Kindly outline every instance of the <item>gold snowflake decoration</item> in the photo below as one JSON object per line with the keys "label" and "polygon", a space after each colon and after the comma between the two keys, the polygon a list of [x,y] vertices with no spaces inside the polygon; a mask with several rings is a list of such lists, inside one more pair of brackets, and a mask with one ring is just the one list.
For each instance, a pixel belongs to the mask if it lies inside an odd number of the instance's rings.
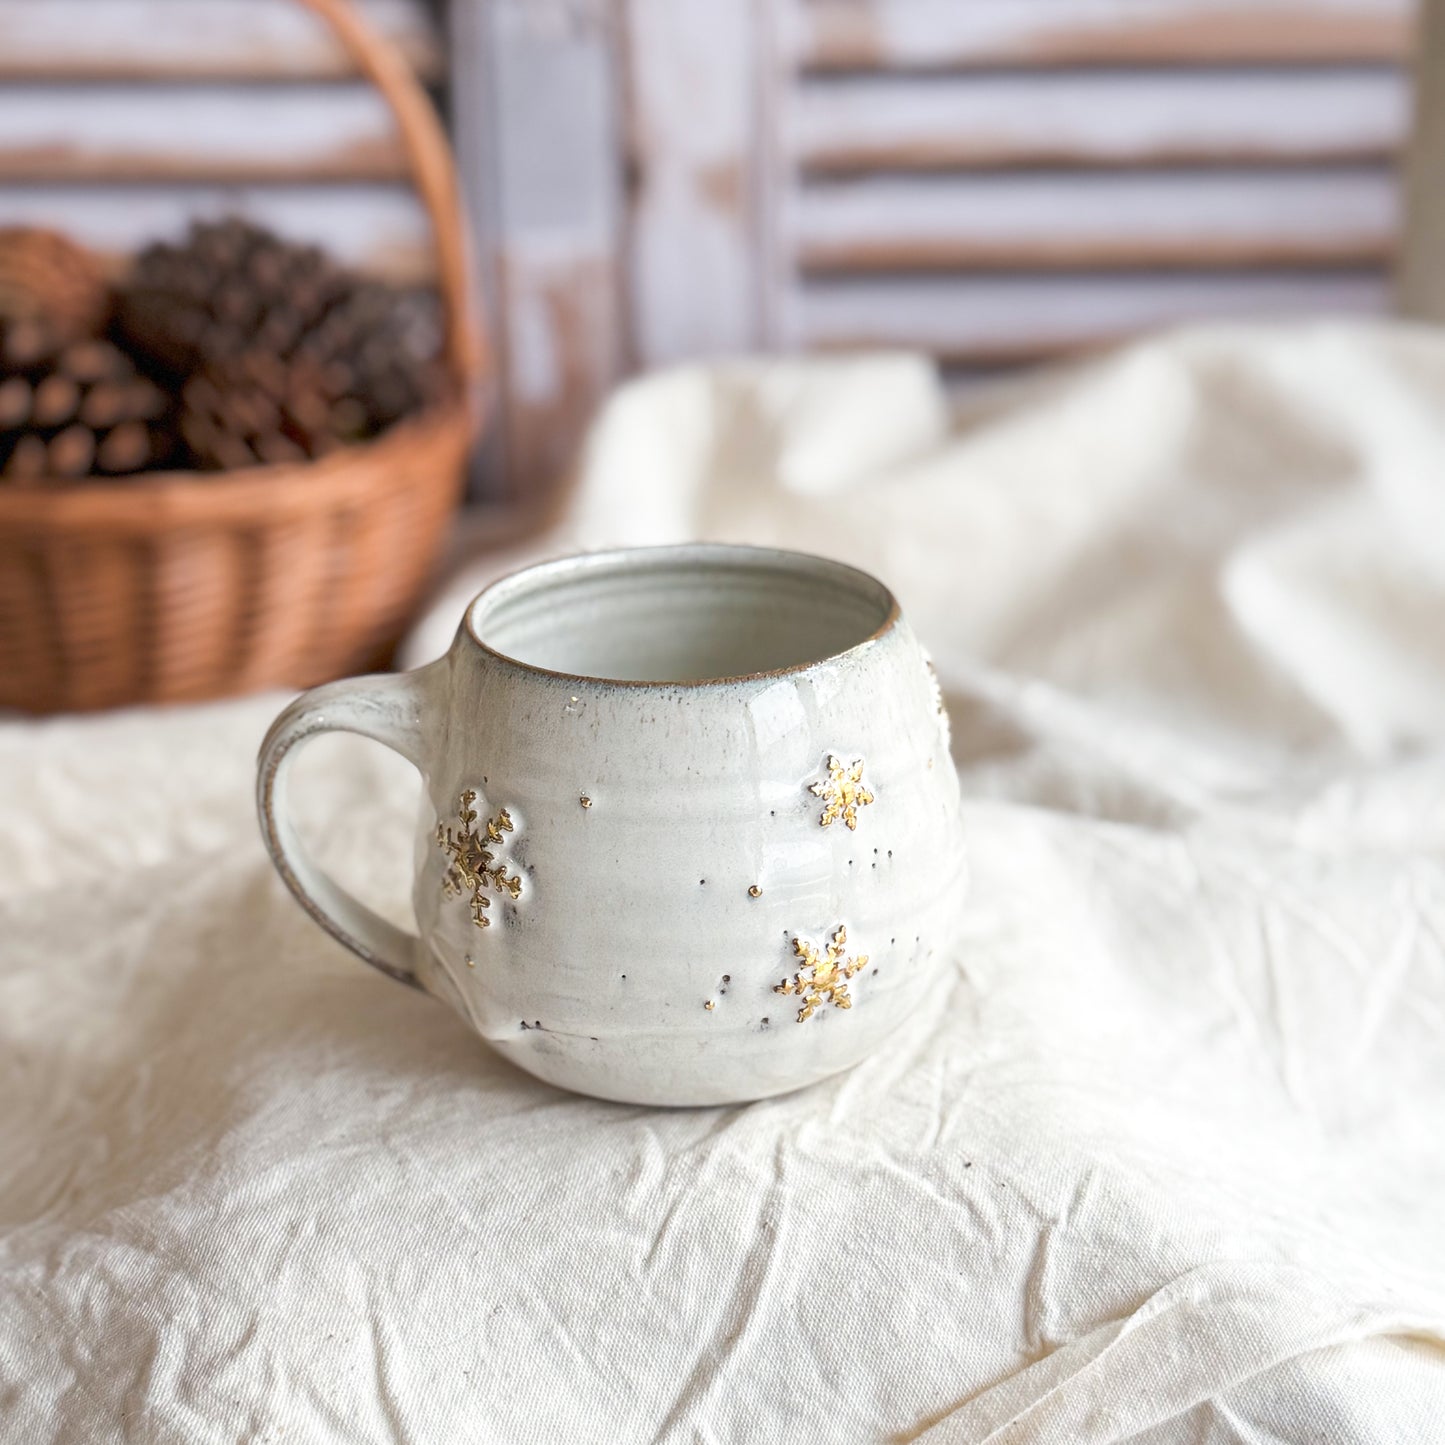
{"label": "gold snowflake decoration", "polygon": [[795,954],[802,962],[797,973],[774,987],[774,993],[798,996],[803,1001],[796,1018],[799,1023],[806,1021],[820,1005],[827,1003],[839,1009],[849,1009],[853,1005],[847,982],[864,968],[869,961],[866,954],[850,960],[845,955],[847,929],[840,923],[829,943],[821,953],[815,945],[795,936],[793,943]]}
{"label": "gold snowflake decoration", "polygon": [[808,791],[826,802],[820,818],[820,826],[827,827],[841,819],[851,831],[857,828],[857,810],[874,802],[876,797],[863,782],[864,761],[860,758],[847,765],[835,754],[829,754],[827,779],[811,784]]}
{"label": "gold snowflake decoration", "polygon": [[452,859],[443,878],[443,891],[447,899],[469,894],[473,923],[480,928],[489,927],[490,920],[486,913],[491,901],[485,894],[488,888],[516,899],[521,895],[521,879],[517,876],[508,877],[505,865],[497,861],[494,850],[504,845],[504,834],[514,831],[513,821],[505,808],[485,824],[480,835],[474,827],[479,815],[473,807],[478,794],[469,788],[460,795],[458,817],[461,826],[456,829],[439,823],[436,832],[437,843]]}

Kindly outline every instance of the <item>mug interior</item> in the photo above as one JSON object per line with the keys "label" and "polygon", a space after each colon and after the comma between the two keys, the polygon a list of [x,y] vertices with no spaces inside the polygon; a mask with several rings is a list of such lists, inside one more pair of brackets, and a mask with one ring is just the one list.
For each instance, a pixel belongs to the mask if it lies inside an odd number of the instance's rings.
{"label": "mug interior", "polygon": [[474,601],[466,619],[473,638],[488,650],[527,667],[586,679],[632,683],[700,683],[797,670],[850,650],[885,631],[898,611],[891,593],[875,579],[844,564],[788,552],[743,547],[689,546],[637,549],[584,556],[531,568],[493,586]]}

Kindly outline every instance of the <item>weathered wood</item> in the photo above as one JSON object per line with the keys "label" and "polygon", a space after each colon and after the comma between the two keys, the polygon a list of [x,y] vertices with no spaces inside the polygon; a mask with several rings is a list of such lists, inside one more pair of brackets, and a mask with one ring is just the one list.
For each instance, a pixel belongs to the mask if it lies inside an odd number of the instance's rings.
{"label": "weathered wood", "polygon": [[243,214],[280,232],[323,245],[349,264],[399,280],[429,279],[434,273],[433,245],[427,220],[414,194],[404,186],[338,185],[316,190],[288,187],[160,186],[57,186],[52,185],[0,185],[0,223],[54,226],[118,261],[153,239],[181,237],[193,217]]}
{"label": "weathered wood", "polygon": [[970,369],[1022,365],[1192,319],[1379,311],[1398,223],[1391,165],[1405,128],[1409,0],[740,0],[710,6],[671,0],[455,0],[451,11],[454,109],[503,367],[491,465],[515,495],[537,494],[567,468],[595,403],[624,368],[768,347],[917,346]]}
{"label": "weathered wood", "polygon": [[1404,60],[1410,51],[1411,0],[1027,0],[812,0],[799,6],[799,61],[804,70],[979,68],[983,67],[1225,63],[1262,65]]}
{"label": "weathered wood", "polygon": [[1115,342],[1148,330],[1201,319],[1374,313],[1386,306],[1389,285],[1380,273],[1318,275],[1042,276],[1027,277],[907,278],[810,285],[801,296],[797,344],[825,349],[916,347],[953,364],[1005,364],[1036,360]]}
{"label": "weathered wood", "polygon": [[554,494],[576,462],[579,448],[598,407],[622,373],[618,280],[613,257],[589,251],[549,255],[522,247],[501,262],[501,280],[505,295],[509,367],[504,386],[508,478],[512,494],[521,498]]}
{"label": "weathered wood", "polygon": [[1084,271],[1309,270],[1390,265],[1397,253],[1392,234],[1374,236],[1224,237],[1197,240],[1186,236],[1094,238],[1031,236],[1019,240],[903,238],[867,243],[822,243],[799,252],[800,268],[809,275],[845,274],[1046,271],[1063,272]]}
{"label": "weathered wood", "polygon": [[17,86],[0,89],[0,181],[116,182],[306,183],[322,181],[405,181],[407,174],[404,154],[385,104],[373,89],[357,82],[318,85]]}
{"label": "weathered wood", "polygon": [[1381,261],[1390,254],[1398,224],[1394,176],[1382,167],[1324,172],[1301,171],[879,177],[811,187],[794,223],[799,263],[809,272],[1001,268],[1331,266]]}
{"label": "weathered wood", "polygon": [[[356,68],[326,27],[291,0],[43,0],[0,0],[0,80],[331,79],[357,75]],[[423,0],[358,0],[370,20],[401,48],[422,75],[433,78],[442,70],[440,43]]]}
{"label": "weathered wood", "polygon": [[497,416],[483,461],[482,487],[489,496],[529,501],[556,488],[574,459],[592,413],[623,370],[626,326],[621,290],[622,176],[613,18],[607,0],[468,0],[453,7],[452,69],[458,152],[478,242],[480,264],[501,365]]}
{"label": "weathered wood", "polygon": [[1437,323],[1445,321],[1445,186],[1442,182],[1442,168],[1445,164],[1445,0],[1423,0],[1420,51],[1416,67],[1417,99],[1414,128],[1408,150],[1405,172],[1405,218],[1398,283],[1398,304],[1404,315]]}
{"label": "weathered wood", "polygon": [[769,133],[762,120],[764,106],[776,100],[762,7],[748,3],[678,4],[676,0],[626,0],[629,148],[634,187],[630,232],[630,282],[635,344],[640,361],[651,366],[686,357],[755,348],[765,338],[775,259],[762,177],[770,173]]}
{"label": "weathered wood", "polygon": [[814,80],[798,87],[791,117],[791,149],[805,173],[818,177],[881,169],[920,171],[984,168],[1223,165],[1374,160],[1393,156],[1408,131],[1409,85],[1397,68],[1375,67],[1349,70],[1237,71],[1011,74],[918,77],[840,76]]}

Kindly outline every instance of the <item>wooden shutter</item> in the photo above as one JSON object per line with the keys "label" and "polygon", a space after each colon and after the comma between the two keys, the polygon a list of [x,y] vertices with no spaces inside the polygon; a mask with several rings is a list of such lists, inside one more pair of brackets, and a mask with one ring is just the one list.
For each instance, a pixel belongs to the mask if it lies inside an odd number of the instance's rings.
{"label": "wooden shutter", "polygon": [[1385,307],[1400,215],[1395,161],[1408,127],[1411,6],[1404,0],[791,0],[724,7],[676,6],[665,0],[627,0],[635,178],[630,266],[642,361],[668,360],[705,350],[903,346],[930,350],[962,376],[985,374],[1121,339],[1145,329],[1204,318],[1377,311]]}
{"label": "wooden shutter", "polygon": [[478,244],[479,261],[500,369],[497,412],[485,443],[482,468],[488,495],[513,502],[552,490],[571,463],[596,407],[624,370],[627,357],[627,320],[623,270],[622,60],[613,0],[452,0],[450,44],[455,141]]}

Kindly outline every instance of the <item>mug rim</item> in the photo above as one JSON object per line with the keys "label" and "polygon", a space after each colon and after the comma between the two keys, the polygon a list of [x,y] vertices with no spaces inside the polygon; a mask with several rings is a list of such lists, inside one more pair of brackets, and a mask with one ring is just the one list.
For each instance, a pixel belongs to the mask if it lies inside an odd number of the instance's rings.
{"label": "mug rim", "polygon": [[[469,600],[463,613],[462,630],[476,647],[494,660],[534,676],[583,685],[637,689],[705,688],[777,679],[804,673],[816,667],[850,657],[885,637],[901,620],[901,608],[892,590],[869,572],[839,560],[791,549],[729,543],[685,543],[641,545],[580,552],[527,564],[497,578]],[[797,574],[826,575],[875,590],[885,607],[884,619],[872,633],[838,652],[783,667],[715,677],[671,679],[632,679],[548,669],[505,653],[482,639],[474,622],[478,604],[495,593],[519,586],[522,579],[539,574],[609,569],[645,559],[665,558],[702,566],[725,563],[761,568],[787,569]]]}

